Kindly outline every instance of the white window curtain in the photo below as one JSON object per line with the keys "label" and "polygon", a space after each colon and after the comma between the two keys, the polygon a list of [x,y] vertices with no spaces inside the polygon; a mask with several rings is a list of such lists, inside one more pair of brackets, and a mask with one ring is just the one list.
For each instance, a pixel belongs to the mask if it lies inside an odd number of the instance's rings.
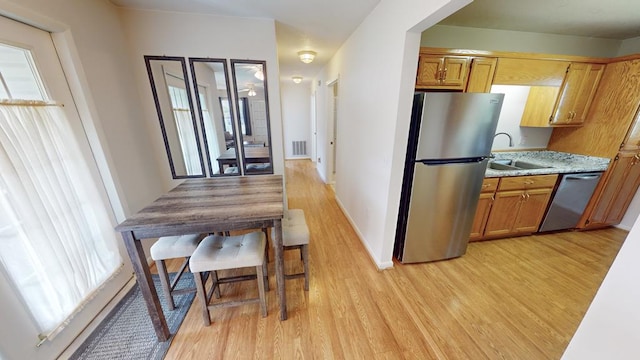
{"label": "white window curtain", "polygon": [[200,155],[198,151],[198,145],[195,137],[196,131],[194,128],[186,90],[172,86],[168,86],[172,105],[175,122],[182,150],[182,153],[186,169],[188,175],[198,175],[202,173],[202,169],[200,161]]}
{"label": "white window curtain", "polygon": [[41,333],[41,338],[55,335],[95,293],[101,285],[121,268],[122,260],[117,249],[117,237],[103,201],[63,112],[59,106],[21,106],[0,104],[0,261],[31,313]]}
{"label": "white window curtain", "polygon": [[209,110],[208,93],[206,88],[199,86],[199,96],[201,107],[203,121],[208,145],[208,149],[209,155],[212,159],[217,159],[220,155],[220,146],[211,112]]}

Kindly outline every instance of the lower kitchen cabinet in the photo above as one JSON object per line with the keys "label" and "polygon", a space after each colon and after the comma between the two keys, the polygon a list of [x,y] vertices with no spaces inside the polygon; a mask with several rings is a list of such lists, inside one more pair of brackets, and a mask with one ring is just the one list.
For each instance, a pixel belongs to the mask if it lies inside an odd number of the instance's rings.
{"label": "lower kitchen cabinet", "polygon": [[481,193],[479,199],[469,239],[469,241],[476,241],[482,239],[484,230],[494,198],[495,192],[499,182],[499,178],[485,178],[483,182]]}
{"label": "lower kitchen cabinet", "polygon": [[[544,215],[557,179],[557,175],[548,175],[511,177],[501,178],[496,192],[492,196],[486,221],[483,229],[479,230],[475,228],[472,233],[471,240],[476,240],[484,238],[493,238],[532,233],[537,231]],[[480,222],[481,207],[485,207],[482,201],[479,206],[476,215],[476,222]]]}
{"label": "lower kitchen cabinet", "polygon": [[595,205],[587,221],[586,227],[594,227],[606,225],[615,225],[620,223],[624,215],[640,184],[640,153],[632,152],[620,152],[613,162],[604,183],[604,186],[598,197]]}

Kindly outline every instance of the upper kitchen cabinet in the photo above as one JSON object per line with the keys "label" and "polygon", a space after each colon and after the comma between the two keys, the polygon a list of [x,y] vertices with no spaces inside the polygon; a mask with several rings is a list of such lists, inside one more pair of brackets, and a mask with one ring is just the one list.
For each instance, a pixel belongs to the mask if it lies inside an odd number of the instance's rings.
{"label": "upper kitchen cabinet", "polygon": [[467,83],[466,92],[475,92],[486,93],[490,92],[497,63],[497,58],[492,58],[474,57],[471,61],[471,68],[469,74],[469,78]]}
{"label": "upper kitchen cabinet", "polygon": [[571,64],[567,61],[539,59],[501,57],[498,60],[496,71],[493,80],[493,85],[510,85],[533,86],[552,86],[559,87],[563,82],[567,68]]}
{"label": "upper kitchen cabinet", "polygon": [[[531,86],[520,126],[530,127],[581,126],[585,120],[590,106],[594,97],[601,77],[605,67],[603,64],[597,64],[574,62],[569,64],[565,61],[547,60],[524,60],[505,59],[510,61],[500,63],[494,80],[494,84],[527,85]],[[522,74],[510,74],[518,68],[518,64],[532,66]]]}
{"label": "upper kitchen cabinet", "polygon": [[604,69],[606,65],[600,64],[572,63],[568,68],[557,99],[553,114],[549,120],[549,124],[553,126],[579,126],[583,124],[585,120]]}
{"label": "upper kitchen cabinet", "polygon": [[[640,59],[621,60],[607,64],[598,86],[597,94],[594,98],[585,122],[582,127],[564,127],[554,129],[548,145],[549,150],[573,153],[610,158],[614,158],[620,149],[631,145],[633,151],[639,142],[633,139],[637,137],[637,131],[634,131],[636,115],[640,104]],[[625,142],[625,138],[631,139]]]}
{"label": "upper kitchen cabinet", "polygon": [[636,112],[636,113],[631,125],[623,142],[620,147],[620,151],[640,151],[640,106]]}
{"label": "upper kitchen cabinet", "polygon": [[419,60],[416,82],[416,89],[431,89],[454,90],[464,91],[466,86],[470,60],[470,57],[460,56],[448,56],[421,54]]}

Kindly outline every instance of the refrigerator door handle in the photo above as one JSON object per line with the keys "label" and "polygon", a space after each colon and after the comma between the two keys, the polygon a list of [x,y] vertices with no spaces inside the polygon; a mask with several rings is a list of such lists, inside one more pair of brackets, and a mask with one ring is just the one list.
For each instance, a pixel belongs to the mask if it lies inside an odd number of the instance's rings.
{"label": "refrigerator door handle", "polygon": [[565,179],[568,180],[589,180],[598,178],[601,176],[598,174],[596,175],[577,175],[565,176]]}
{"label": "refrigerator door handle", "polygon": [[488,158],[487,156],[479,156],[481,157],[462,158],[440,159],[422,159],[415,161],[428,166],[433,166],[451,164],[455,164],[476,163],[481,162]]}

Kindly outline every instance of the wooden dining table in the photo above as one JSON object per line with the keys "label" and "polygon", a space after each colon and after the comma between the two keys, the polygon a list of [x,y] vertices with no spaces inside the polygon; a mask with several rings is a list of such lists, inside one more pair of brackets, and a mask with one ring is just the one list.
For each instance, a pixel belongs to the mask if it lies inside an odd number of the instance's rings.
{"label": "wooden dining table", "polygon": [[276,281],[280,313],[280,320],[287,320],[282,234],[283,202],[283,179],[281,175],[259,175],[196,179],[188,179],[117,226],[116,230],[121,233],[149,314],[159,341],[169,340],[170,334],[140,239],[189,234],[202,234],[238,230],[259,229],[272,227],[276,230],[272,241],[274,245]]}

